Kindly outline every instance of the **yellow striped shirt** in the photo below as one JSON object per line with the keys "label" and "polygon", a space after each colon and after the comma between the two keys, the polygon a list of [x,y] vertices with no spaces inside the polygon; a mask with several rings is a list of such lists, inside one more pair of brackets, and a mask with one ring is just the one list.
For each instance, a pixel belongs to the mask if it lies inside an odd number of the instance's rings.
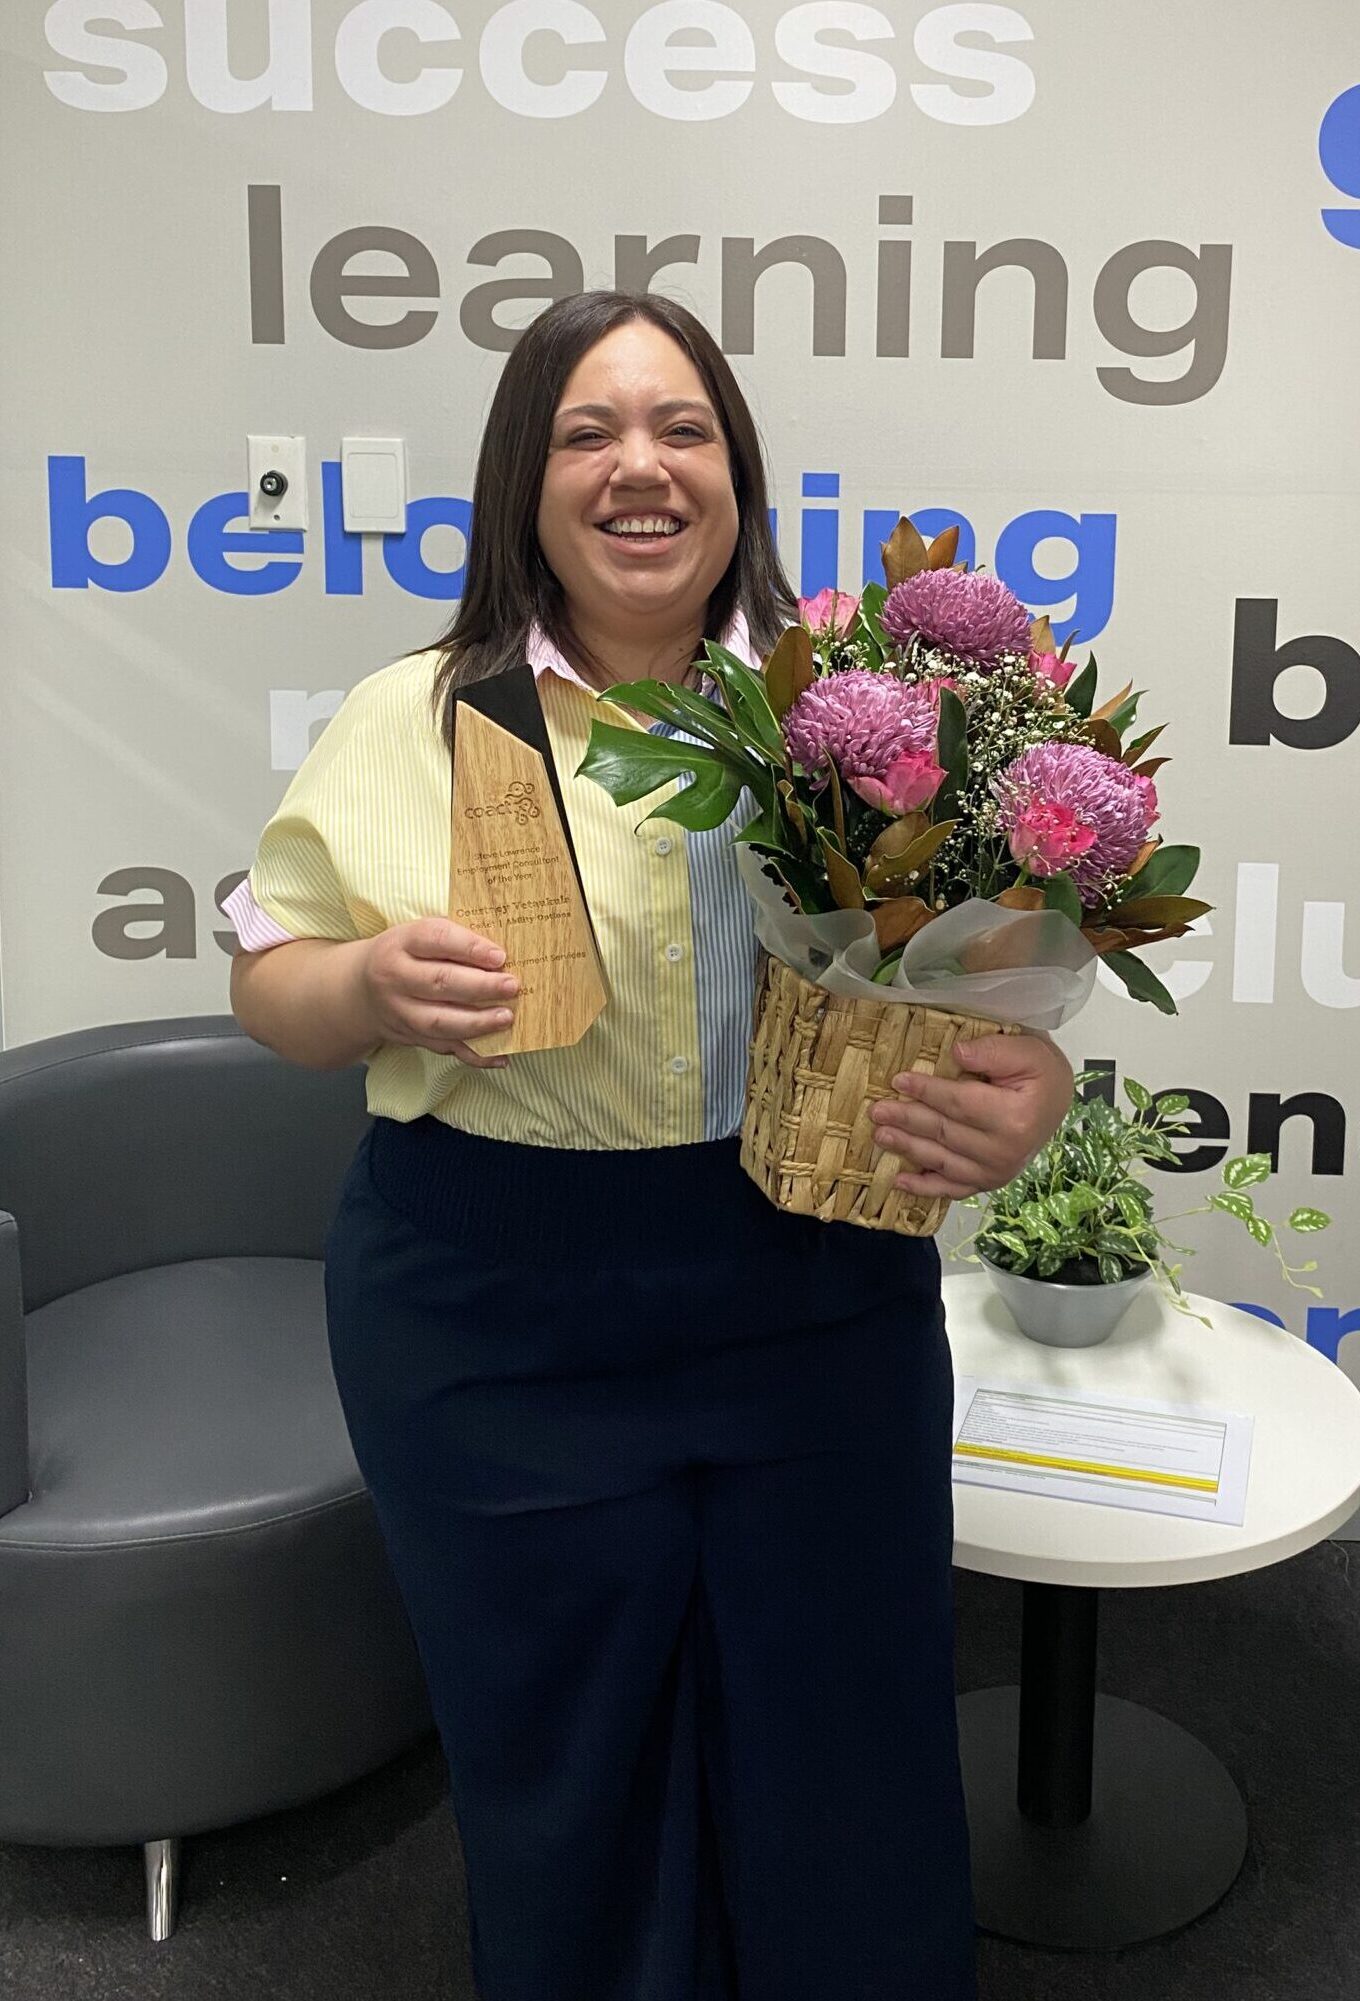
{"label": "yellow striped shirt", "polygon": [[[592,780],[575,777],[594,717],[640,728],[623,710],[599,700],[540,639],[531,653],[580,873],[603,961],[610,999],[585,1036],[573,1047],[513,1055],[502,1070],[481,1071],[426,1049],[383,1043],[366,1056],[369,1112],[405,1122],[429,1113],[470,1134],[554,1147],[621,1150],[698,1142],[737,1130],[752,990],[753,927],[725,828],[697,836],[668,821],[638,823],[662,797],[674,797],[679,781],[632,807],[621,808]],[[371,937],[396,924],[448,912],[452,764],[430,697],[440,655],[432,649],[403,657],[356,684],[309,752],[260,838],[250,875],[225,905],[246,950],[307,936],[343,940]],[[724,643],[750,659],[744,621],[739,617]]]}

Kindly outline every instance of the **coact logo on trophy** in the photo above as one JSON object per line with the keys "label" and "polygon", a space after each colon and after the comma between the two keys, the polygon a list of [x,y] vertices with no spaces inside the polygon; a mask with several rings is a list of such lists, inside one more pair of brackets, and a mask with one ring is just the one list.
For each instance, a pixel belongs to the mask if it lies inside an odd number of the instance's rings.
{"label": "coact logo on trophy", "polygon": [[493,815],[511,815],[520,827],[541,816],[534,782],[517,780],[512,783],[501,800],[489,805],[467,805],[462,809],[465,818],[480,819]]}

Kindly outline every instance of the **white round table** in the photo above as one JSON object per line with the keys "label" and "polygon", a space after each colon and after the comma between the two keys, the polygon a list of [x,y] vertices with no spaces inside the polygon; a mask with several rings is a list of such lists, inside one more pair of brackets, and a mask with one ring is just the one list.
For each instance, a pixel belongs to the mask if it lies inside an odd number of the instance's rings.
{"label": "white round table", "polygon": [[1346,1521],[1360,1502],[1360,1393],[1340,1369],[1296,1337],[1252,1314],[1190,1294],[1189,1303],[1211,1326],[1179,1313],[1149,1286],[1107,1342],[1084,1350],[1049,1348],[1024,1337],[984,1274],[947,1276],[943,1290],[955,1374],[1029,1388],[1125,1394],[1244,1413],[1254,1420],[1245,1517],[1242,1527],[954,1482],[956,1564],[1024,1582],[1021,1686],[965,1694],[958,1705],[980,1927],[1030,1944],[1111,1949],[1175,1931],[1218,1902],[1234,1881],[1246,1852],[1246,1816],[1240,1794],[1222,1765],[1199,1741],[1154,1711],[1095,1692],[1098,1590],[1196,1582],[1260,1568],[1311,1547]]}

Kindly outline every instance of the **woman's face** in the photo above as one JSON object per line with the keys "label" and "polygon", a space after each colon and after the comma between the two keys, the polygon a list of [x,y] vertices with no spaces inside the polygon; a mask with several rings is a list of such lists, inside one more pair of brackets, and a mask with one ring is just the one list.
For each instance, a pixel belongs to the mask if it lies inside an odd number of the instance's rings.
{"label": "woman's face", "polygon": [[738,520],[725,435],[701,376],[678,342],[648,321],[631,321],[610,332],[583,356],[569,378],[556,411],[540,495],[537,528],[542,553],[562,586],[572,618],[581,628],[665,637],[669,630],[702,621],[709,597],[728,567],[737,542]]}

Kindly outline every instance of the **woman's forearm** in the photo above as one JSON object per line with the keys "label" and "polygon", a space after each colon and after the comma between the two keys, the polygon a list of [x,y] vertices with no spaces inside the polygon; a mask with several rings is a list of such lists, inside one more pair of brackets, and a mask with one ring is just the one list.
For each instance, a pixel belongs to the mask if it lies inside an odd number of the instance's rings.
{"label": "woman's forearm", "polygon": [[301,939],[256,952],[238,952],[231,963],[230,1001],[233,1013],[246,1034],[289,1061],[317,1069],[341,1069],[359,1061],[382,1040],[373,1018],[362,974],[370,942]]}

